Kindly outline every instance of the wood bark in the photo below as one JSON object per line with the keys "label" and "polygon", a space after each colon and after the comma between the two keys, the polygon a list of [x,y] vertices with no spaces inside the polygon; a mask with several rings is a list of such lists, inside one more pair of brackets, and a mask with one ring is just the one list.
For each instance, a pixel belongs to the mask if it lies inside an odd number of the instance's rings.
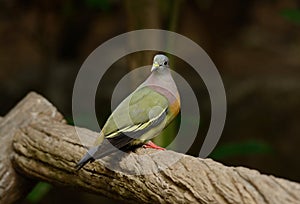
{"label": "wood bark", "polygon": [[35,120],[39,120],[41,116],[47,117],[52,120],[62,122],[63,118],[61,114],[56,110],[56,108],[45,99],[37,94],[33,93],[30,93],[13,109],[4,117],[0,121],[0,203],[11,203],[16,201],[26,194],[30,190],[34,183],[33,181],[28,179],[22,175],[17,174],[11,164],[11,158],[13,154],[13,150],[12,145],[13,137],[20,128],[26,127]]}
{"label": "wood bark", "polygon": [[[14,151],[10,148],[5,152],[1,152],[1,156],[6,153],[6,160],[2,159],[0,165],[13,173],[5,177],[1,176],[1,184],[10,180],[14,181],[12,186],[1,191],[1,203],[14,200],[13,197],[21,197],[24,193],[18,183],[25,185],[32,182],[28,179],[24,182],[24,177],[47,181],[54,184],[71,186],[130,203],[273,203],[300,203],[300,184],[283,179],[261,174],[257,171],[241,167],[227,167],[210,159],[202,159],[170,151],[163,151],[139,148],[134,152],[130,152],[126,155],[112,155],[101,160],[86,165],[83,169],[76,171],[74,167],[76,163],[86,152],[85,145],[90,146],[98,133],[82,128],[78,128],[65,124],[61,116],[51,104],[36,94],[30,94],[1,121],[1,146],[4,142],[11,143]],[[13,165],[23,176],[18,175],[13,169],[8,158],[12,158]],[[5,129],[10,134],[3,134]],[[9,138],[7,142],[2,138]]]}

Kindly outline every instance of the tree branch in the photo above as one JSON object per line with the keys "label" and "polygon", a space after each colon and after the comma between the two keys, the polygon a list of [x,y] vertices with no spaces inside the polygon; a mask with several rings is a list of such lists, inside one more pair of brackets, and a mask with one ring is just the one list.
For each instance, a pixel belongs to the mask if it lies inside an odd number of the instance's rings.
{"label": "tree branch", "polygon": [[30,190],[34,183],[32,180],[29,180],[17,174],[13,168],[10,161],[13,153],[12,145],[13,137],[20,128],[27,127],[31,123],[38,119],[43,115],[54,121],[58,121],[62,122],[63,118],[61,114],[57,111],[55,107],[42,97],[34,93],[30,93],[13,109],[3,118],[1,118],[0,123],[0,203],[12,203],[23,197]]}
{"label": "tree branch", "polygon": [[[36,119],[31,119],[22,125],[14,132],[13,149],[13,163],[15,168],[25,176],[47,181],[56,184],[72,186],[112,198],[132,203],[235,203],[296,203],[300,201],[300,184],[271,176],[263,175],[256,171],[241,167],[227,167],[210,159],[202,159],[170,151],[162,151],[139,148],[136,152],[132,152],[125,156],[113,155],[96,162],[87,165],[79,171],[75,171],[74,167],[77,161],[82,157],[86,150],[82,144],[90,145],[98,133],[82,128],[78,128],[76,133],[75,127],[64,124],[61,119],[60,114],[53,112],[58,118],[43,109],[42,113],[48,114],[34,114]],[[11,121],[18,120],[24,111],[19,112],[20,105],[13,109],[16,114],[10,114]],[[32,93],[20,103],[31,101],[27,98],[38,96]],[[85,136],[79,140],[78,134]],[[19,188],[15,185],[14,190]]]}

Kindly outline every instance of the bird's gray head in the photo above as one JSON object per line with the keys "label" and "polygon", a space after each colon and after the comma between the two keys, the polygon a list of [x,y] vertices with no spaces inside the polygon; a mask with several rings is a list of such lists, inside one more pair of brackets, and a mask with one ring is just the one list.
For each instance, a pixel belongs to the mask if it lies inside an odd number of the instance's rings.
{"label": "bird's gray head", "polygon": [[167,68],[169,68],[169,61],[168,57],[164,56],[166,55],[159,54],[157,56],[156,54],[153,60],[153,64],[151,70],[151,72],[158,70],[158,71],[163,70]]}

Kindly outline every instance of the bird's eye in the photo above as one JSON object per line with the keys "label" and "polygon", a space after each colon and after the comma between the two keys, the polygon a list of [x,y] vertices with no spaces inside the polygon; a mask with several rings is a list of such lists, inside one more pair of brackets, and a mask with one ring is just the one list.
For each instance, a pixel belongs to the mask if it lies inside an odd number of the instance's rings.
{"label": "bird's eye", "polygon": [[164,63],[164,65],[167,65],[168,64],[166,60]]}

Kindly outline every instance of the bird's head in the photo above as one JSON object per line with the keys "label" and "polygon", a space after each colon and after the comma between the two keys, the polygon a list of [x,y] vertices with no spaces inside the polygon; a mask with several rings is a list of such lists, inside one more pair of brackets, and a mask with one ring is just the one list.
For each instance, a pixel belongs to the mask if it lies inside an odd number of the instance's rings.
{"label": "bird's head", "polygon": [[166,55],[159,54],[157,56],[156,54],[153,60],[153,64],[151,70],[151,72],[158,70],[158,71],[163,70],[167,68],[169,68],[169,61],[168,57],[164,56]]}

